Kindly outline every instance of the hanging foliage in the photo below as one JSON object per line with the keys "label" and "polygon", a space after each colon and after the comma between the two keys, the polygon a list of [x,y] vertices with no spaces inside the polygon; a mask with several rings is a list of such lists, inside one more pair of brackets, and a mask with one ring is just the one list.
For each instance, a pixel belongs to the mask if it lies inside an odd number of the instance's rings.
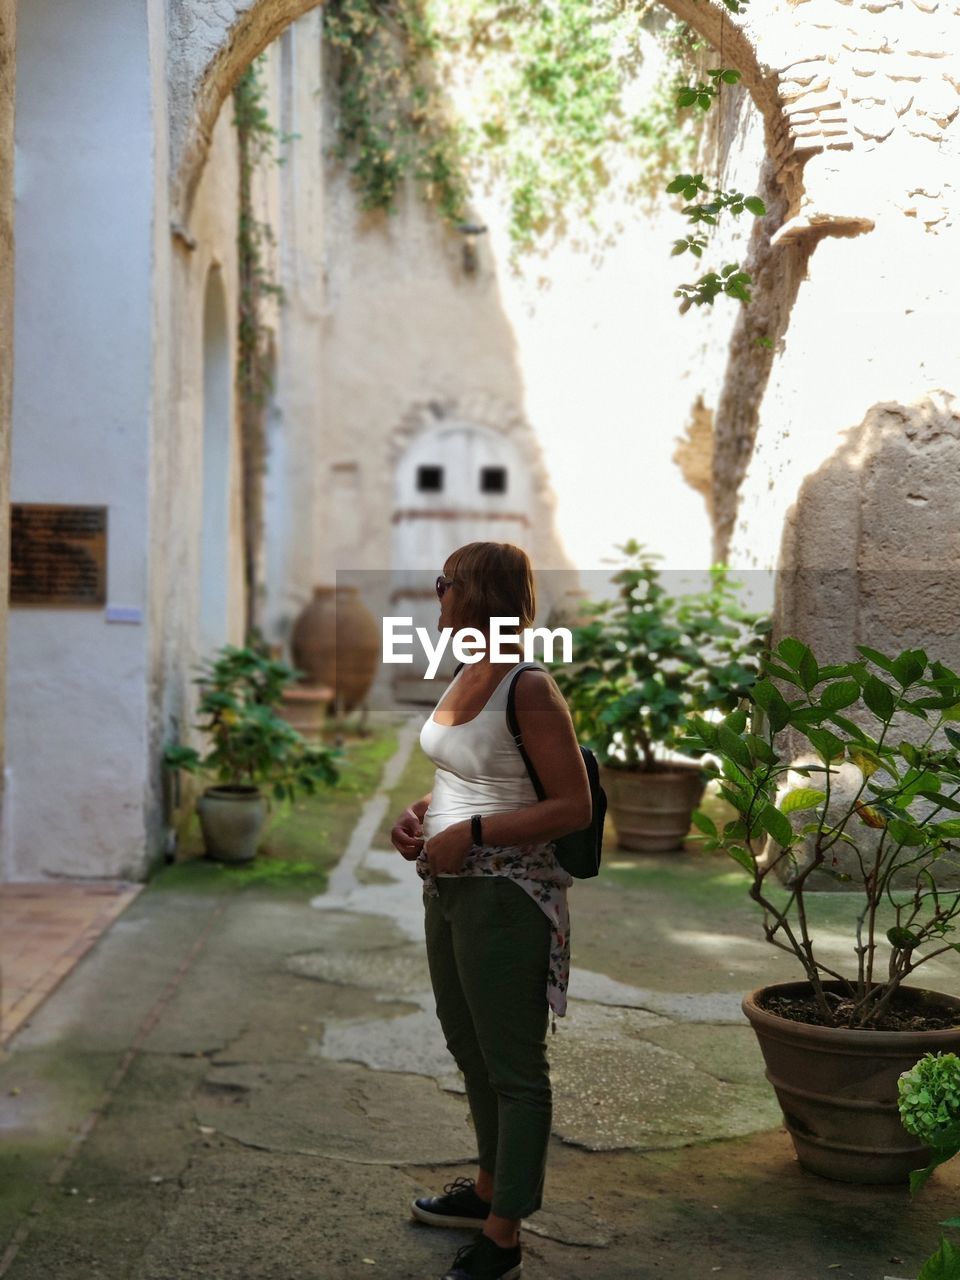
{"label": "hanging foliage", "polygon": [[244,570],[246,609],[246,634],[252,634],[257,624],[258,557],[263,535],[263,477],[266,466],[266,411],[272,383],[269,331],[263,322],[263,299],[270,294],[283,303],[283,287],[271,279],[266,260],[275,238],[269,222],[256,217],[252,185],[257,169],[266,162],[283,163],[283,157],[273,151],[276,143],[289,141],[294,135],[282,135],[271,125],[260,73],[265,59],[263,55],[251,63],[236,85],[233,96],[238,143],[239,167],[238,253],[239,287],[237,385],[241,446],[242,500],[244,532]]}
{"label": "hanging foliage", "polygon": [[[601,194],[619,174],[629,175],[620,191],[628,197],[651,197],[671,167],[692,159],[698,139],[698,125],[680,120],[673,104],[678,85],[695,70],[701,45],[681,23],[667,23],[659,37],[667,65],[638,110],[631,104],[632,92],[651,36],[648,8],[623,0],[446,0],[442,7],[425,0],[328,0],[323,9],[324,35],[336,54],[336,156],[350,166],[362,209],[394,211],[399,190],[410,177],[447,222],[455,225],[467,218],[469,194],[480,184],[498,183],[505,192],[515,255],[541,244],[548,233],[560,234],[575,217],[592,221]],[[457,111],[453,104],[467,100],[470,108]]]}

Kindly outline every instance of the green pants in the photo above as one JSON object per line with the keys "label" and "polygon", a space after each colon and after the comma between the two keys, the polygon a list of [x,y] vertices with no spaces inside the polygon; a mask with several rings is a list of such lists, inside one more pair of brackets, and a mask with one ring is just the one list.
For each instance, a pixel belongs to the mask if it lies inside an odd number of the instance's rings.
{"label": "green pants", "polygon": [[552,1113],[552,1092],[545,1046],[549,1011],[546,994],[550,943],[550,920],[526,891],[506,876],[437,877],[438,897],[424,893],[426,949],[438,1016],[448,1048],[464,1076],[466,1091],[477,1137],[479,1166],[494,1175],[492,1213],[517,1220],[541,1208]]}

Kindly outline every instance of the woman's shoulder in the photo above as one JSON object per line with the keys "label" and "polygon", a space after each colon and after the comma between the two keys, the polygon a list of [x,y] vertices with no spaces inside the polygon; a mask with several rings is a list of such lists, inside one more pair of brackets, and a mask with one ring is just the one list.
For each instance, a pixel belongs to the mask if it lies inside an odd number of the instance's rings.
{"label": "woman's shoulder", "polygon": [[519,709],[528,711],[534,714],[539,710],[543,710],[556,706],[566,707],[565,701],[551,672],[541,666],[530,666],[517,673],[514,678],[515,688],[515,706]]}

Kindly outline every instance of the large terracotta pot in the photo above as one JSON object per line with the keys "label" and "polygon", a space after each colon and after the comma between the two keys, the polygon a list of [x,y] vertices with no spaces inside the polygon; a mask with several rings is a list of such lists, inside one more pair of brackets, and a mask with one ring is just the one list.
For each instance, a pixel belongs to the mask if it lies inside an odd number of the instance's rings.
{"label": "large terracotta pot", "polygon": [[197,800],[197,809],[207,854],[220,861],[239,863],[251,861],[255,856],[267,815],[266,800],[256,787],[239,785],[209,786]]}
{"label": "large terracotta pot", "polygon": [[375,617],[363,603],[356,586],[317,586],[312,600],[301,612],[295,621],[291,637],[293,664],[305,673],[309,683],[330,687],[341,712],[348,712],[363,701],[373,681],[382,650],[380,627]]}
{"label": "large terracotta pot", "polygon": [[[766,1075],[776,1093],[801,1166],[824,1177],[847,1182],[879,1184],[907,1182],[909,1172],[926,1166],[931,1151],[903,1128],[898,1111],[898,1077],[928,1052],[960,1052],[960,999],[919,988],[901,987],[905,997],[917,1007],[954,1008],[958,1025],[954,1028],[918,1032],[841,1029],[793,1021],[764,1010],[761,1006],[766,994],[810,995],[811,983],[803,981],[760,987],[745,997],[741,1006],[757,1035],[766,1065]],[[825,982],[825,990],[841,991],[840,983]]]}
{"label": "large terracotta pot", "polygon": [[600,776],[618,838],[618,847],[625,850],[653,853],[680,849],[690,830],[692,812],[698,806],[706,785],[706,777],[697,765],[676,764],[651,772],[600,767]]}

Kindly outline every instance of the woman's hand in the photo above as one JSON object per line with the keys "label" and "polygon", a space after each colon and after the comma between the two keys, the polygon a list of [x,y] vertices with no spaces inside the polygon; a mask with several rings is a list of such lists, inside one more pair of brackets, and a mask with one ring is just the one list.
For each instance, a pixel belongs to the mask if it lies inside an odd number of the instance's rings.
{"label": "woman's hand", "polygon": [[432,837],[424,847],[431,874],[455,874],[461,871],[468,853],[474,847],[470,821],[464,821],[451,824]]}
{"label": "woman's hand", "polygon": [[400,817],[391,832],[391,840],[394,846],[406,860],[416,860],[424,844],[421,821],[409,807]]}

